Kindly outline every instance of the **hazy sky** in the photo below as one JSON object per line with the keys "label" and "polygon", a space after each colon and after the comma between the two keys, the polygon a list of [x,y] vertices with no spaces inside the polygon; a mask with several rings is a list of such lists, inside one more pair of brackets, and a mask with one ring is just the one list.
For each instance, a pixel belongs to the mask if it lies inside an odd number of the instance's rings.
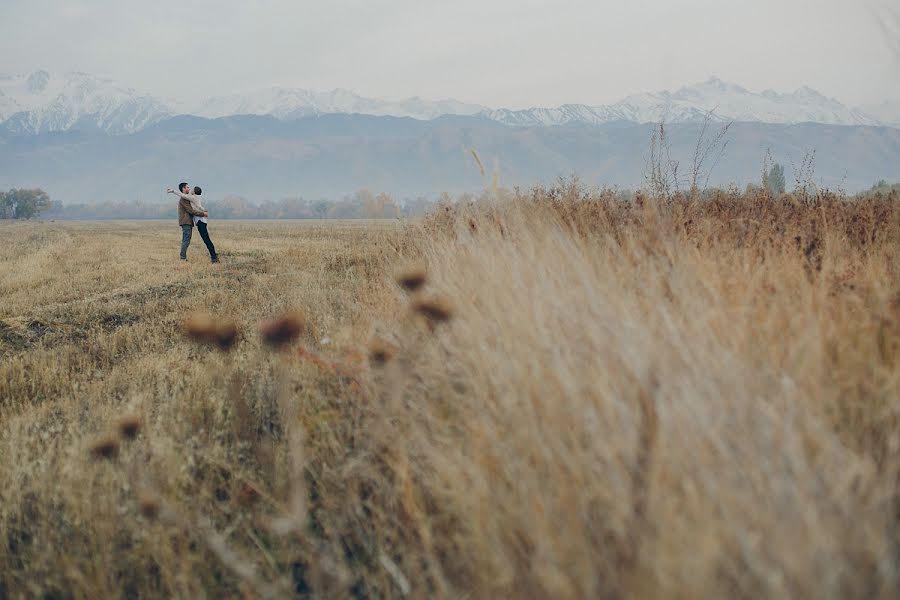
{"label": "hazy sky", "polygon": [[887,21],[894,40],[880,23],[900,2],[893,0],[261,0],[0,0],[0,72],[10,74],[43,68],[52,71],[78,70],[108,76],[123,84],[162,95],[192,99],[275,84],[325,90],[342,87],[375,97],[398,98],[415,95],[431,98],[450,97],[493,106],[520,107],[571,102],[597,104],[615,101],[632,92],[674,88],[715,75],[757,91],[770,87],[785,92],[806,84],[851,105],[900,98],[900,58],[896,41],[900,28],[897,20]]}

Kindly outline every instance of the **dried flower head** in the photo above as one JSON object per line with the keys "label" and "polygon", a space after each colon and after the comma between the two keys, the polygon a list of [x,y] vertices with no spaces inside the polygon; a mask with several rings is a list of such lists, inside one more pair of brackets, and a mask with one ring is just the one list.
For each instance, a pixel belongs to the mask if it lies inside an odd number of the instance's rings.
{"label": "dried flower head", "polygon": [[210,315],[203,313],[189,315],[185,320],[184,325],[184,330],[187,336],[192,339],[199,342],[205,343],[214,335],[216,328],[216,322]]}
{"label": "dried flower head", "polygon": [[110,460],[116,457],[119,451],[119,443],[117,437],[113,435],[103,435],[91,443],[89,447],[89,451],[92,457],[96,459],[105,459]]}
{"label": "dried flower head", "polygon": [[138,504],[139,512],[146,518],[152,520],[157,518],[161,511],[161,503],[158,497],[148,492],[142,492],[138,498]]}
{"label": "dried flower head", "polygon": [[235,498],[239,505],[244,506],[248,506],[257,501],[260,497],[259,491],[252,485],[242,481],[237,487]]}
{"label": "dried flower head", "polygon": [[427,282],[427,275],[424,266],[420,265],[412,265],[396,273],[396,282],[408,292],[413,292],[421,288]]}
{"label": "dried flower head", "polygon": [[305,326],[305,319],[299,312],[289,312],[266,321],[261,324],[259,329],[265,343],[271,347],[278,348],[289,344],[298,338],[302,332]]}
{"label": "dried flower head", "polygon": [[436,323],[448,321],[453,316],[453,309],[447,301],[439,298],[420,298],[413,301],[412,305],[412,309],[426,318],[430,323]]}
{"label": "dried flower head", "polygon": [[231,322],[227,322],[225,323],[219,323],[216,329],[214,343],[220,350],[227,351],[231,349],[238,339],[239,331],[237,325]]}
{"label": "dried flower head", "polygon": [[141,419],[139,415],[126,415],[117,420],[116,427],[119,433],[123,438],[131,440],[135,438],[139,432],[141,425]]}
{"label": "dried flower head", "polygon": [[397,348],[388,342],[380,338],[377,337],[372,339],[369,345],[369,359],[371,363],[377,366],[383,365],[389,361],[396,354]]}
{"label": "dried flower head", "polygon": [[184,329],[187,336],[197,342],[216,346],[223,351],[228,351],[236,343],[239,333],[236,323],[225,321],[217,321],[207,314],[196,314],[190,316],[185,320]]}

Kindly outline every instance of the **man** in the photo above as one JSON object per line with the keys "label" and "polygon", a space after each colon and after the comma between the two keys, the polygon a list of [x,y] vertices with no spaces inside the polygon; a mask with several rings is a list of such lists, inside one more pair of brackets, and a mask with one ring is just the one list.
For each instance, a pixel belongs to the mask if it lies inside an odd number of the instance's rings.
{"label": "man", "polygon": [[[183,182],[178,185],[178,192],[168,187],[167,192],[177,194],[180,198],[178,205],[178,221],[182,231],[182,240],[180,258],[182,260],[187,260],[186,253],[192,237],[192,233],[195,221],[208,216],[208,212],[204,210],[198,210],[192,206],[189,183]],[[207,242],[207,247],[210,251],[211,261],[215,263],[219,261],[211,242]],[[209,234],[205,236],[201,235],[206,243]],[[195,199],[196,206],[200,206],[199,199]]]}

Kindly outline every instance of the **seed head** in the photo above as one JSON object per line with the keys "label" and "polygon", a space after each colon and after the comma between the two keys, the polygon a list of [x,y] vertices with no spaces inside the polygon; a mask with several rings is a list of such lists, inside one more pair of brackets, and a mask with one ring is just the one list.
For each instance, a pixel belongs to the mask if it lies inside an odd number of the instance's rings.
{"label": "seed head", "polygon": [[98,438],[90,444],[89,449],[90,454],[96,459],[105,459],[110,460],[114,458],[118,455],[119,447],[118,439],[112,435],[105,435]]}
{"label": "seed head", "polygon": [[216,329],[214,341],[215,345],[222,351],[229,351],[238,339],[239,331],[237,325],[231,322],[219,323]]}
{"label": "seed head", "polygon": [[249,506],[258,500],[260,496],[259,491],[252,485],[245,482],[239,485],[237,490],[236,497],[237,502],[242,506]]}
{"label": "seed head", "polygon": [[216,328],[216,324],[214,320],[210,315],[201,313],[191,315],[185,319],[184,325],[184,329],[187,336],[196,341],[205,343],[214,335]]}
{"label": "seed head", "polygon": [[127,415],[120,418],[116,423],[118,431],[122,438],[130,440],[134,439],[139,432],[141,425],[141,419],[139,415]]}
{"label": "seed head", "polygon": [[154,495],[146,492],[140,494],[138,501],[138,507],[141,514],[146,518],[150,520],[156,519],[159,515],[161,511],[161,504],[159,498]]}
{"label": "seed head", "polygon": [[412,309],[416,312],[424,316],[432,324],[448,321],[453,316],[453,310],[449,303],[442,299],[438,298],[420,298],[413,301],[412,305]]}
{"label": "seed head", "polygon": [[217,321],[207,314],[195,314],[187,318],[184,325],[185,334],[191,339],[199,343],[217,346],[222,351],[229,351],[237,340],[239,332],[237,325],[232,322],[222,321]]}
{"label": "seed head", "polygon": [[392,359],[396,352],[396,347],[380,338],[376,337],[370,342],[369,349],[369,359],[372,364],[378,366],[382,366]]}
{"label": "seed head", "polygon": [[396,282],[408,292],[413,292],[421,288],[427,282],[427,276],[425,268],[420,265],[412,265],[400,271],[396,276]]}
{"label": "seed head", "polygon": [[289,312],[264,322],[260,326],[260,332],[265,343],[274,348],[279,348],[291,343],[299,337],[305,326],[305,319],[299,312]]}

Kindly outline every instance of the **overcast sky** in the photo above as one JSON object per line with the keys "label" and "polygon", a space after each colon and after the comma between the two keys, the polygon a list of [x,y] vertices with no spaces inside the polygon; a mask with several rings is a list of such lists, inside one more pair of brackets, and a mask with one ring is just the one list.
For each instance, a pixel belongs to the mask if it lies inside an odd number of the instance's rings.
{"label": "overcast sky", "polygon": [[0,0],[0,73],[24,73],[41,68],[53,71],[78,70],[111,77],[119,83],[169,97],[191,99],[272,85],[283,85],[325,90],[344,87],[366,95],[392,99],[416,95],[515,108],[572,102],[594,104],[613,102],[635,92],[674,88],[716,75],[754,90],[790,91],[804,84],[852,105],[900,98],[900,63],[897,20],[882,24],[899,0],[403,0]]}

